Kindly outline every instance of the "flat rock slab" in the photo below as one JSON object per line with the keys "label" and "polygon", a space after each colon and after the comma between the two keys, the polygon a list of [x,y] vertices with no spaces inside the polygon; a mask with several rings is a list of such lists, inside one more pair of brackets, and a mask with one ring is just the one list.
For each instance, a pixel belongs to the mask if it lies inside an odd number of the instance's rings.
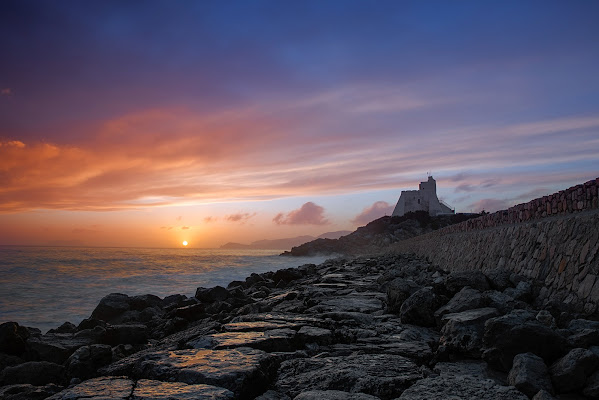
{"label": "flat rock slab", "polygon": [[303,325],[297,324],[292,324],[285,321],[271,320],[269,321],[256,321],[238,322],[230,323],[223,325],[223,329],[228,332],[237,332],[260,331],[264,331],[283,328],[298,329]]}
{"label": "flat rock slab", "polygon": [[300,394],[293,399],[296,400],[380,400],[380,398],[362,393],[351,393],[340,391],[332,390],[327,391],[307,391]]}
{"label": "flat rock slab", "polygon": [[215,399],[222,400],[234,398],[234,394],[226,389],[204,384],[190,385],[178,382],[163,382],[143,379],[136,382],[124,377],[101,377],[89,380],[51,396],[48,400],[127,400],[188,400]]}
{"label": "flat rock slab", "polygon": [[481,399],[490,400],[527,400],[528,397],[513,387],[499,385],[491,380],[480,379],[470,376],[458,376],[454,377],[442,376],[432,378],[426,378],[419,381],[402,393],[399,399],[406,400],[445,400],[449,399],[472,400],[477,400]]}
{"label": "flat rock slab", "polygon": [[166,381],[172,381],[190,384],[208,384],[229,389],[237,395],[243,394],[249,396],[258,394],[264,390],[275,367],[274,362],[274,357],[263,351],[255,349],[242,347],[237,349],[223,350],[193,349],[189,350],[163,351],[147,354],[137,360],[133,367],[132,373],[133,377]]}
{"label": "flat rock slab", "polygon": [[250,347],[271,352],[276,351],[290,351],[294,349],[294,345],[293,340],[296,334],[294,330],[286,328],[265,331],[233,332],[226,332],[208,335],[189,342],[186,345],[196,349],[204,348],[205,349],[228,349],[240,347]]}
{"label": "flat rock slab", "polygon": [[226,389],[209,385],[201,384],[190,385],[178,382],[163,382],[143,379],[138,381],[131,400],[217,400],[234,399],[234,394]]}
{"label": "flat rock slab", "polygon": [[283,362],[279,370],[279,377],[276,383],[277,390],[286,393],[292,398],[303,392],[318,390],[322,391],[331,390],[339,390],[351,393],[363,393],[387,399],[395,397],[417,380],[422,378],[418,366],[408,359],[402,356],[386,354],[361,354],[341,357],[294,359]]}
{"label": "flat rock slab", "polygon": [[124,377],[100,377],[83,382],[80,384],[51,396],[46,400],[77,400],[81,399],[98,400],[124,400],[129,399],[132,394],[134,386],[134,382]]}
{"label": "flat rock slab", "polygon": [[365,296],[355,295],[345,296],[337,297],[321,301],[318,305],[313,307],[320,312],[327,312],[334,311],[349,312],[370,313],[382,310],[384,308],[381,300],[375,297],[366,295]]}

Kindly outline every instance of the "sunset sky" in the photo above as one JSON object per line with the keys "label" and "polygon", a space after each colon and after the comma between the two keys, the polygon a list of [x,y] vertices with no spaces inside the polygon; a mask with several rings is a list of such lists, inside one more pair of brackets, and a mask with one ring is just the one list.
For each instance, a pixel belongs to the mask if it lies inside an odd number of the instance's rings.
{"label": "sunset sky", "polygon": [[179,247],[184,239],[193,247],[217,247],[229,241],[245,242],[353,229],[391,212],[402,190],[415,189],[430,171],[437,180],[438,196],[461,212],[498,210],[599,177],[599,2],[595,1],[191,1],[3,1],[0,7],[0,245],[65,245]]}

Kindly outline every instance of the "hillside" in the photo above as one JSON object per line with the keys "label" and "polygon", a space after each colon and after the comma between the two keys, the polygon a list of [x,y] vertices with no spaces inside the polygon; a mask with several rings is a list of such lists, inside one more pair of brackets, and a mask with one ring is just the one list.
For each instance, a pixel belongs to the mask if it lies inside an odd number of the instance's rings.
{"label": "hillside", "polygon": [[308,235],[304,235],[291,238],[274,239],[270,240],[266,239],[255,241],[249,244],[245,244],[230,242],[225,244],[220,247],[222,249],[247,249],[268,250],[272,249],[277,250],[285,250],[297,246],[316,239],[336,239],[344,235],[350,234],[352,231],[337,231],[335,232],[328,232],[316,237]]}
{"label": "hillside", "polygon": [[351,233],[336,239],[327,239],[321,238],[293,247],[290,251],[286,251],[281,255],[306,256],[320,254],[339,254],[352,255],[363,254],[379,250],[393,243],[426,233],[440,228],[480,216],[480,214],[466,214],[444,215],[432,217],[426,212],[422,211],[408,213],[400,217],[394,217],[386,216],[373,221]]}

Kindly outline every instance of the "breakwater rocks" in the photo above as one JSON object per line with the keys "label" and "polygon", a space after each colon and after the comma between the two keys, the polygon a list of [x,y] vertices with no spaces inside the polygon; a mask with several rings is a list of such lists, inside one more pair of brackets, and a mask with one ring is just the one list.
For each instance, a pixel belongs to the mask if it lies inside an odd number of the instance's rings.
{"label": "breakwater rocks", "polygon": [[90,317],[77,326],[67,323],[46,334],[11,322],[0,325],[0,399],[92,399],[292,399],[504,399],[599,398],[599,323],[554,309],[540,310],[534,300],[540,289],[525,277],[504,270],[445,272],[420,258],[402,255],[383,255],[378,257],[330,260],[318,266],[311,264],[248,277],[245,281],[232,282],[228,287],[198,288],[195,298],[178,295],[162,299],[151,295],[131,297],[115,293],[103,298]]}

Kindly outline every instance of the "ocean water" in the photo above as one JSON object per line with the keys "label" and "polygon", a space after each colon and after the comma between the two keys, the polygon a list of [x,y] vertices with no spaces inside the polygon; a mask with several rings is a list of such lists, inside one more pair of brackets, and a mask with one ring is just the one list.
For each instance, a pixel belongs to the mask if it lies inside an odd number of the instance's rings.
{"label": "ocean water", "polygon": [[253,272],[260,273],[310,263],[320,264],[327,257],[279,257],[280,250],[236,250],[202,249],[86,248],[51,247],[32,247],[0,246],[0,322],[15,321],[22,325],[39,328],[44,332],[67,321],[77,324],[89,316],[102,297],[110,293],[123,293],[129,295],[152,294],[162,297],[178,293],[193,297],[197,287],[225,286],[233,280],[243,280]]}

